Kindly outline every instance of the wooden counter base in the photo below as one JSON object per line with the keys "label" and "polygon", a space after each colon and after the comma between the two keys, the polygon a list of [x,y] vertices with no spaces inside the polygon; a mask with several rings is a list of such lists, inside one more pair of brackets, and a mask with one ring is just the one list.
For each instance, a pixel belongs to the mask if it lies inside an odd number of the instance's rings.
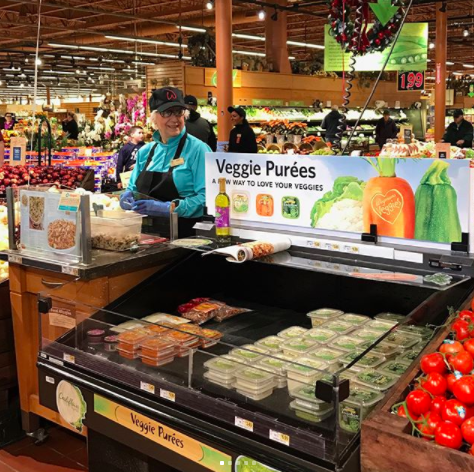
{"label": "wooden counter base", "polygon": [[[71,429],[56,413],[40,405],[39,400],[38,374],[36,366],[37,358],[40,347],[40,339],[39,316],[37,304],[38,292],[53,293],[58,297],[71,301],[71,305],[75,302],[97,307],[104,307],[167,265],[163,263],[154,267],[116,275],[110,275],[90,280],[76,279],[72,276],[65,275],[15,264],[10,264],[10,286],[14,334],[23,428],[27,432],[33,432],[39,428],[39,418],[41,417]],[[57,284],[61,284],[55,290],[51,289]]]}

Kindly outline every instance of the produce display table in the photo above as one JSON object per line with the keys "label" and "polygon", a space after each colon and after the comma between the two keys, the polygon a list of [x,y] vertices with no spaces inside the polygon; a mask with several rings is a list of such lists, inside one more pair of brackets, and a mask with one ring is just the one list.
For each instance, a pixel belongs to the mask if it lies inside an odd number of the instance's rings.
{"label": "produce display table", "polygon": [[136,254],[101,251],[93,251],[93,262],[89,265],[65,266],[61,263],[24,257],[20,258],[10,255],[10,285],[16,355],[23,427],[28,432],[34,432],[40,427],[39,416],[69,428],[57,413],[40,405],[38,395],[38,375],[36,365],[40,339],[38,309],[38,293],[54,290],[57,295],[75,303],[86,303],[93,306],[102,307],[107,305],[163,267],[183,256],[185,251],[162,244],[141,249]]}

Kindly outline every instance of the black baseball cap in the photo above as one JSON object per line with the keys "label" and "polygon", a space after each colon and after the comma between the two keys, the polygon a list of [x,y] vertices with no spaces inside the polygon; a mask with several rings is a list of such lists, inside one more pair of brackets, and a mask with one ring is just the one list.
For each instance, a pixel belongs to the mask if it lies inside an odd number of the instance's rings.
{"label": "black baseball cap", "polygon": [[228,108],[228,112],[230,113],[235,112],[241,117],[245,119],[246,118],[246,114],[245,110],[241,107],[235,107],[229,106]]}
{"label": "black baseball cap", "polygon": [[185,105],[192,106],[197,106],[198,104],[198,102],[196,97],[191,95],[188,95],[184,97],[184,101]]}
{"label": "black baseball cap", "polygon": [[384,110],[383,115],[385,116],[390,115],[390,111],[388,110]]}
{"label": "black baseball cap", "polygon": [[464,115],[463,110],[459,109],[455,109],[457,110],[454,110],[453,115],[454,118],[457,118]]}
{"label": "black baseball cap", "polygon": [[165,88],[157,89],[153,90],[152,94],[149,100],[150,111],[154,111],[163,112],[171,108],[176,107],[186,108],[184,100],[182,91],[176,88],[172,87],[163,87]]}

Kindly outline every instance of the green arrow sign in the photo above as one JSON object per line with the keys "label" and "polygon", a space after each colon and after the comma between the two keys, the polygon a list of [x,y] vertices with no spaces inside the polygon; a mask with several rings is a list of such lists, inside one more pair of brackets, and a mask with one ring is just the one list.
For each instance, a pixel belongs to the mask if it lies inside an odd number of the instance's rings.
{"label": "green arrow sign", "polygon": [[377,0],[377,3],[370,3],[370,7],[382,25],[385,26],[398,11],[399,7],[392,5],[392,0]]}

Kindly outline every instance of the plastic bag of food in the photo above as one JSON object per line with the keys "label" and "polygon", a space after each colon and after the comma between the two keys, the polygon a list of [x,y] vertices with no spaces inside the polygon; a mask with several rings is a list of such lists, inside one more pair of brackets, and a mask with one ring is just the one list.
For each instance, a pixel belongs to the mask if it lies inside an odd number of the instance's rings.
{"label": "plastic bag of food", "polygon": [[194,299],[178,308],[178,310],[182,316],[184,318],[188,319],[197,324],[202,324],[212,319],[216,319],[216,321],[220,322],[242,313],[250,311],[246,309],[233,307],[219,301],[207,298],[197,298],[199,299]]}
{"label": "plastic bag of food", "polygon": [[221,322],[225,320],[240,314],[251,311],[247,309],[243,308],[232,307],[224,304],[219,310],[217,314],[215,316],[215,320],[219,322]]}

